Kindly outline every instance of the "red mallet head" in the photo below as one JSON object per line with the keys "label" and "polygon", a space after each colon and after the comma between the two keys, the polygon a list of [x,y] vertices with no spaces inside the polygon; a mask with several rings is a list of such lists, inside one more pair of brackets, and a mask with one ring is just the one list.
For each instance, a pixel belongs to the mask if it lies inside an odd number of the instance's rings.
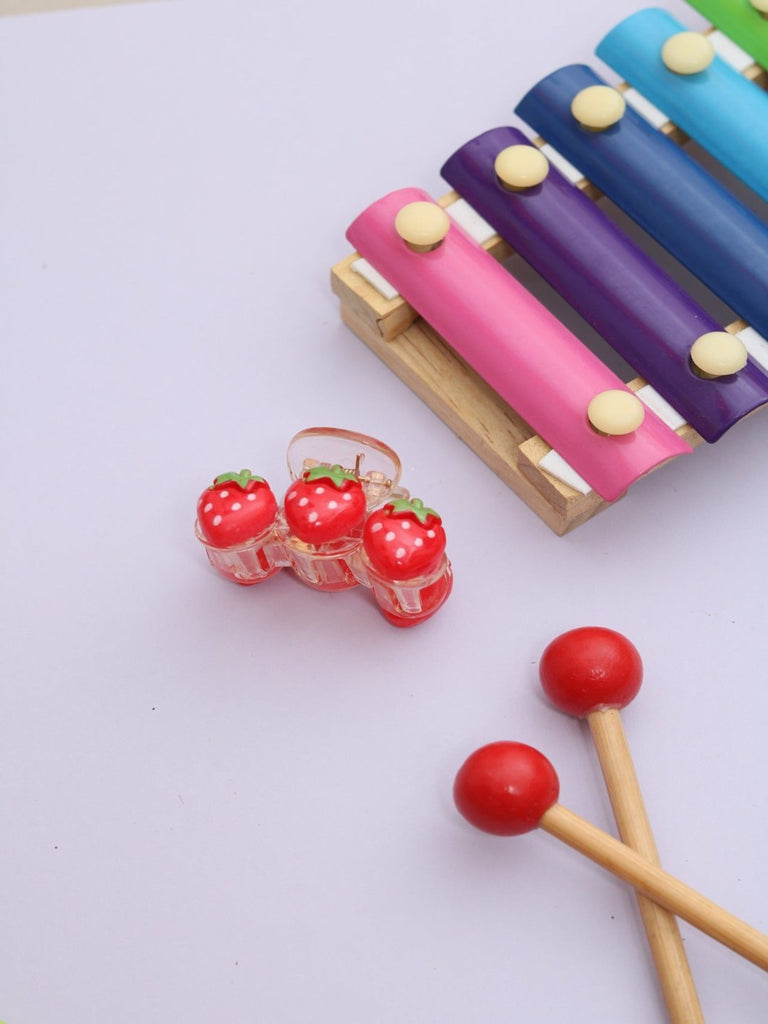
{"label": "red mallet head", "polygon": [[611,708],[623,708],[633,700],[640,688],[643,674],[642,663],[639,653],[630,641],[620,633],[601,627],[581,627],[562,634],[549,644],[542,655],[539,668],[540,681],[545,693],[557,708],[569,714],[582,718],[594,712]]}
{"label": "red mallet head", "polygon": [[537,750],[525,744],[507,741],[500,741],[484,746],[470,755],[457,774],[454,785],[454,799],[458,810],[472,825],[486,832],[501,836],[519,835],[535,829],[546,811],[558,801],[559,782],[556,772],[547,758]]}

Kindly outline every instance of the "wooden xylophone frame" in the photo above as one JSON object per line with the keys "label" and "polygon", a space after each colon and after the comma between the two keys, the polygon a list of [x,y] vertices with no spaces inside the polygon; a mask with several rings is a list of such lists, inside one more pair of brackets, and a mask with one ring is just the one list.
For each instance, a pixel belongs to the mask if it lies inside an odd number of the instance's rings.
{"label": "wooden xylophone frame", "polygon": [[[342,321],[491,468],[557,535],[564,535],[614,503],[603,500],[593,491],[584,495],[538,466],[542,458],[551,450],[549,445],[486,383],[400,295],[389,300],[352,267],[361,256],[355,252],[331,268],[331,288],[339,300]],[[483,245],[492,256],[502,262],[514,256],[514,249],[496,234]],[[744,76],[764,87],[768,84],[768,73],[756,64],[745,70]],[[687,423],[677,431],[693,448],[703,442],[701,436]],[[670,121],[659,129],[683,146],[690,140]],[[576,185],[596,202],[601,194],[585,177]],[[460,197],[452,190],[437,201],[447,208]],[[724,328],[734,334],[747,325],[740,319]],[[637,377],[627,385],[636,391],[646,383]],[[534,142],[541,147],[546,142],[539,137]]]}

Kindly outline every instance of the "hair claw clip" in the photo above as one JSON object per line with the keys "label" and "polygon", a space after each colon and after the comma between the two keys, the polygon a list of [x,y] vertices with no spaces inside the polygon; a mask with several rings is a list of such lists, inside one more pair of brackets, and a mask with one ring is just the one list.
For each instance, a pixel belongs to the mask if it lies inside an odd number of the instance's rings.
{"label": "hair claw clip", "polygon": [[452,587],[452,570],[445,552],[445,535],[439,515],[400,486],[401,461],[388,445],[364,434],[332,428],[309,428],[293,436],[286,454],[291,481],[280,507],[267,481],[246,470],[219,475],[198,499],[195,531],[213,567],[227,578],[243,585],[253,585],[271,577],[283,567],[290,568],[300,580],[315,589],[332,592],[364,586],[370,589],[384,616],[396,626],[412,626],[432,616],[446,600]]}

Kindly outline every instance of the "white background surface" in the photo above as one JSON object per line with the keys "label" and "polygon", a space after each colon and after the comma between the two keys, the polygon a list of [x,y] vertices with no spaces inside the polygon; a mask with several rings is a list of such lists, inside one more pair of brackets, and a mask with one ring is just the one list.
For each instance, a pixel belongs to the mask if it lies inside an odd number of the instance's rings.
{"label": "white background surface", "polygon": [[[504,737],[538,745],[559,769],[563,804],[610,830],[610,811],[586,728],[551,709],[537,690],[536,662],[550,638],[578,624],[601,624],[626,632],[644,656],[646,682],[624,719],[665,866],[753,925],[768,931],[766,752],[766,416],[759,412],[722,440],[644,479],[621,504],[559,540],[340,323],[328,269],[350,251],[343,232],[362,207],[392,189],[412,184],[442,195],[439,167],[458,145],[487,128],[514,121],[513,105],[536,80],[565,62],[588,61],[598,40],[635,2],[434,4],[397,0],[376,6],[336,0],[310,5],[174,0],[0,19],[3,560],[0,833],[0,1016],[8,1024],[254,1024],[464,1024],[502,1021],[646,1024],[666,1018],[631,891],[542,832],[505,841],[475,833],[452,809],[452,776],[475,746]],[[383,438],[402,455],[405,486],[443,513],[457,583],[437,618],[410,632],[388,626],[365,591],[323,596],[284,574],[261,587],[239,588],[214,575],[192,533],[196,497],[217,473],[249,465],[282,493],[288,482],[283,453],[294,432],[314,424],[354,428]],[[681,929],[710,1024],[758,1024],[768,1017],[768,978],[686,924]],[[681,3],[666,4],[692,28],[704,23]]]}

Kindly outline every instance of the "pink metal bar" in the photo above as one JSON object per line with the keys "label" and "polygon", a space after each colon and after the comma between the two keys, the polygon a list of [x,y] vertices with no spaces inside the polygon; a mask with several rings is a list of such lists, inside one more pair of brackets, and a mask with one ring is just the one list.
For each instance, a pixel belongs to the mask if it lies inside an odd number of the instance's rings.
{"label": "pink metal bar", "polygon": [[454,222],[439,247],[427,252],[414,252],[397,234],[393,223],[400,208],[414,201],[433,201],[424,191],[411,188],[393,192],[368,207],[351,225],[346,236],[354,247],[416,310],[475,371],[608,502],[618,499],[634,481],[661,463],[691,450],[690,446],[648,409],[642,424],[633,433],[611,437],[600,435],[589,424],[586,413],[590,400],[601,391],[628,388],[479,245]]}

